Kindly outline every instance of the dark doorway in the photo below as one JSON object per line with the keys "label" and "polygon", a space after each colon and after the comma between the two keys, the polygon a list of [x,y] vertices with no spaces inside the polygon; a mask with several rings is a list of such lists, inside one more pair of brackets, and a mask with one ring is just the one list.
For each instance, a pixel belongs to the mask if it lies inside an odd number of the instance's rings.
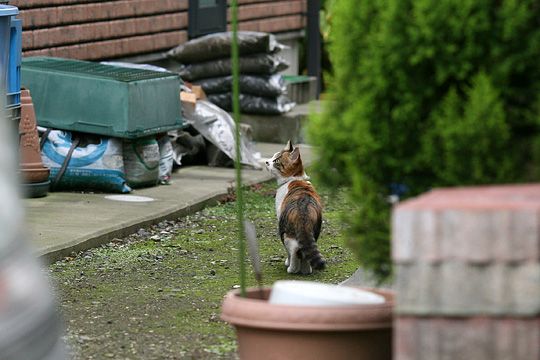
{"label": "dark doorway", "polygon": [[188,28],[188,32],[189,38],[193,38],[212,33],[226,31],[227,27],[227,0],[189,0],[188,19],[189,23]]}

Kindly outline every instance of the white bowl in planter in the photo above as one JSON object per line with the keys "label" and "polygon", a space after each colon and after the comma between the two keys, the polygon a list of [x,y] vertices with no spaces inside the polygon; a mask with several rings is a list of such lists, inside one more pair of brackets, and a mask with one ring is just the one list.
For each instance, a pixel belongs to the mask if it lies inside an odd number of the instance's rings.
{"label": "white bowl in planter", "polygon": [[376,293],[356,288],[339,285],[328,284],[306,281],[282,280],[274,282],[269,300],[269,304],[309,306],[345,306],[382,304],[386,301],[384,297]]}

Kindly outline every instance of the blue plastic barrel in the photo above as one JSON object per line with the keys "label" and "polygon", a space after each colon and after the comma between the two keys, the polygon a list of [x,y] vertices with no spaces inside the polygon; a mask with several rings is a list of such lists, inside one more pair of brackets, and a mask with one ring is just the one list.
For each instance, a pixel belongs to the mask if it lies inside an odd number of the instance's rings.
{"label": "blue plastic barrel", "polygon": [[0,5],[0,94],[3,98],[0,102],[5,103],[5,98],[3,94],[7,93],[7,75],[9,63],[9,58],[11,30],[11,17],[18,14],[18,8],[7,5]]}
{"label": "blue plastic barrel", "polygon": [[22,42],[22,21],[13,17],[11,19],[10,46],[9,55],[9,62],[7,74],[7,107],[16,107],[20,105],[21,74],[21,64]]}

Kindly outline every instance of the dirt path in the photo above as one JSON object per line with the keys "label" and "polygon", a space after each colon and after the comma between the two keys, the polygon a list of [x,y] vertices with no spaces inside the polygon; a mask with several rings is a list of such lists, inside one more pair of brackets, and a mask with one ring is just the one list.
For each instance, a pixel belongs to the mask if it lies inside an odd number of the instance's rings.
{"label": "dirt path", "polygon": [[[148,229],[141,229],[138,233],[52,264],[49,269],[55,285],[67,327],[67,340],[74,359],[236,359],[235,331],[219,319],[221,301],[225,293],[238,284],[237,265],[237,246],[234,202],[229,202],[174,221],[166,221]],[[273,197],[275,185],[255,186],[246,193],[247,217],[256,224],[266,285],[280,279],[306,279],[300,276],[288,275],[283,264],[285,256],[277,234]],[[341,195],[332,196],[323,193],[326,210],[319,248],[328,260],[328,269],[313,275],[308,279],[336,283],[343,280],[353,273],[357,266],[351,253],[343,244],[339,214],[346,206]],[[252,275],[249,283],[254,284]]]}

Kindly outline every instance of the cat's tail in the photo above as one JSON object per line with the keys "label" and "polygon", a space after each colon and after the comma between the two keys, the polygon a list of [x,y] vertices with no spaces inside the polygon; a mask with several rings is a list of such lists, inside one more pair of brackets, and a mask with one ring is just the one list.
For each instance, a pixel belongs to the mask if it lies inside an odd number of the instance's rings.
{"label": "cat's tail", "polygon": [[313,235],[307,232],[303,231],[298,235],[300,246],[299,252],[302,259],[309,259],[311,265],[313,269],[318,270],[323,270],[326,266],[326,262],[319,251],[317,245],[316,241]]}

